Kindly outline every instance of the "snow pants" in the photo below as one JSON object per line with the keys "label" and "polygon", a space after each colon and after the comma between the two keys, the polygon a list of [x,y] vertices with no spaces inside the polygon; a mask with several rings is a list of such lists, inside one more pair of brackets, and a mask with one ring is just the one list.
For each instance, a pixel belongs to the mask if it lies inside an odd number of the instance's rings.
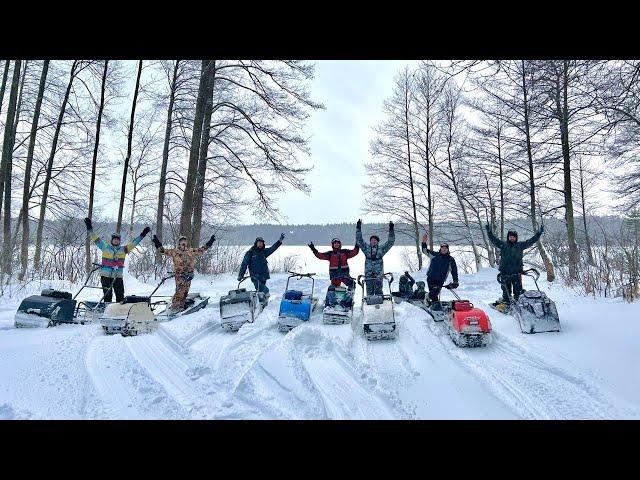
{"label": "snow pants", "polygon": [[191,283],[192,275],[176,275],[175,278],[176,286],[176,290],[174,295],[172,301],[171,309],[175,312],[181,311],[185,308],[185,304],[189,291]]}
{"label": "snow pants", "polygon": [[517,273],[518,274],[501,274],[501,280],[502,278],[501,286],[503,294],[503,301],[508,304],[511,293],[513,294],[513,298],[517,301],[519,297],[522,292],[522,285],[521,274]]}
{"label": "snow pants", "polygon": [[429,298],[432,302],[437,301],[438,301],[439,295],[443,286],[443,283],[427,278],[427,284],[429,291],[429,295],[428,293]]}
{"label": "snow pants", "polygon": [[[105,302],[112,302],[112,295],[115,290],[116,296],[116,301],[120,302],[124,300],[124,289],[123,278],[119,277],[115,278],[110,277],[102,276],[100,277],[102,289],[105,294],[104,299]],[[110,288],[112,284],[112,280],[114,285]]]}

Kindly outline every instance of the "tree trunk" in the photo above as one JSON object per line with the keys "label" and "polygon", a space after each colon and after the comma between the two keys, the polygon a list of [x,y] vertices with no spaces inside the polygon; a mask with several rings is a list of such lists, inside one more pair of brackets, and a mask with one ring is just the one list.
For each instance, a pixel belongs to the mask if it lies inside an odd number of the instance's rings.
{"label": "tree trunk", "polygon": [[584,184],[584,172],[583,168],[582,159],[579,159],[579,172],[580,190],[583,222],[587,255],[587,260],[590,266],[595,266],[595,262],[592,251],[590,239],[588,231],[586,213],[585,191]]}
{"label": "tree trunk", "polygon": [[198,163],[203,124],[207,85],[208,71],[212,66],[213,61],[203,60],[195,113],[190,152],[187,176],[185,187],[181,212],[180,229],[181,235],[187,236],[191,231],[191,223],[193,212],[194,190],[198,167]]}
{"label": "tree trunk", "polygon": [[577,269],[579,258],[579,253],[575,235],[575,226],[573,210],[573,203],[571,179],[571,167],[569,141],[568,126],[568,63],[565,59],[563,62],[563,84],[561,88],[558,80],[556,94],[557,111],[560,125],[563,160],[564,193],[565,207],[565,217],[566,221],[567,237],[569,248],[569,281],[577,280]]}
{"label": "tree trunk", "polygon": [[193,215],[191,245],[195,247],[199,245],[201,230],[204,189],[206,175],[208,150],[210,138],[210,127],[213,108],[213,95],[215,84],[215,77],[216,73],[215,64],[216,60],[212,60],[212,66],[208,72],[206,86],[203,125],[202,135],[200,144],[199,163],[194,192]]}
{"label": "tree trunk", "polygon": [[468,217],[463,198],[461,197],[455,177],[455,175],[452,164],[450,149],[450,141],[447,147],[448,165],[455,194],[462,211],[463,217],[472,247],[477,270],[481,268],[482,264],[480,255],[472,233]]}
{"label": "tree trunk", "polygon": [[[169,103],[167,114],[167,118],[164,141],[162,162],[159,183],[159,189],[157,209],[156,226],[156,234],[161,240],[163,237],[163,224],[164,208],[166,185],[166,175],[168,163],[170,142],[172,127],[172,119],[176,90],[177,78],[180,60],[176,60],[171,83]],[[159,265],[162,263],[162,254],[156,251],[156,264]]]}
{"label": "tree trunk", "polygon": [[2,80],[2,82],[0,86],[0,112],[1,114],[4,97],[5,90],[8,77],[9,68],[10,64],[10,60],[6,60],[5,62],[3,75]]}
{"label": "tree trunk", "polygon": [[[95,140],[92,159],[92,169],[89,196],[88,217],[92,219],[94,200],[95,184],[97,165],[97,159],[99,148],[101,125],[105,101],[106,82],[108,73],[108,60],[105,60],[101,84],[101,97],[96,122],[96,129]],[[85,269],[87,273],[91,270],[92,266],[90,246],[90,241],[88,236],[85,241]]]}
{"label": "tree trunk", "polygon": [[[4,233],[3,236],[4,240],[3,249],[3,271],[9,275],[11,272],[11,262],[13,254],[13,239],[11,233],[11,199],[12,190],[11,186],[13,162],[10,162],[7,166],[5,178],[5,191],[4,208],[5,214],[3,228]],[[15,139],[17,135],[17,130],[20,118],[23,96],[24,85],[29,61],[25,59],[24,67],[22,74],[15,115],[15,119],[13,125],[13,135],[12,150],[15,143]],[[9,212],[8,216],[6,212]]]}
{"label": "tree trunk", "polygon": [[121,229],[124,204],[126,189],[127,177],[132,147],[132,142],[137,101],[139,90],[140,80],[142,68],[142,60],[139,60],[139,64],[138,69],[130,117],[130,122],[128,136],[127,153],[124,164],[122,180],[120,200],[116,230],[119,233]]}
{"label": "tree trunk", "polygon": [[412,205],[414,230],[416,251],[418,261],[418,270],[422,269],[422,256],[420,239],[417,215],[417,211],[415,198],[414,185],[412,166],[409,130],[409,91],[408,78],[405,76],[405,111],[404,109],[405,117],[405,129],[407,152],[407,159],[409,175],[410,188]]}
{"label": "tree trunk", "polygon": [[47,163],[46,173],[41,200],[39,218],[37,227],[35,253],[34,256],[34,269],[39,271],[42,243],[42,238],[49,188],[56,151],[60,132],[63,122],[66,109],[79,61],[73,62],[68,83],[63,101],[57,121],[49,157]]}
{"label": "tree trunk", "polygon": [[[5,193],[4,212],[5,217],[4,224],[4,234],[2,254],[2,267],[3,273],[9,273],[11,241],[10,223],[11,219],[10,201],[11,197],[11,171],[13,150],[15,141],[15,129],[13,128],[15,119],[17,99],[20,82],[21,60],[16,60],[14,64],[14,70],[4,131],[2,158],[0,166],[1,174],[0,203]],[[9,230],[7,234],[7,223],[9,226]]]}
{"label": "tree trunk", "polygon": [[429,152],[430,154],[430,129],[431,125],[430,118],[430,98],[427,96],[426,115],[427,115],[426,122],[426,135],[425,140],[426,160],[425,164],[426,170],[427,190],[428,212],[428,222],[430,250],[433,251],[434,245],[433,232],[434,234],[433,215],[433,208],[434,206],[432,198],[431,185],[431,174]]}
{"label": "tree trunk", "polygon": [[[530,186],[529,190],[530,202],[530,211],[532,222],[533,231],[536,232],[538,228],[536,217],[536,202],[535,185],[534,166],[531,145],[528,100],[528,91],[526,83],[525,68],[524,61],[521,61],[522,73],[523,104],[524,108],[525,132],[528,161],[529,176]],[[555,281],[555,268],[552,261],[547,252],[541,240],[538,240],[537,245],[539,251],[546,271],[548,283]]]}
{"label": "tree trunk", "polygon": [[25,278],[28,265],[28,251],[30,231],[29,218],[29,205],[31,189],[30,187],[31,179],[31,172],[41,107],[44,95],[50,60],[44,60],[43,66],[41,74],[38,92],[31,129],[25,168],[23,187],[22,226],[21,253],[21,270],[19,276],[19,281]]}

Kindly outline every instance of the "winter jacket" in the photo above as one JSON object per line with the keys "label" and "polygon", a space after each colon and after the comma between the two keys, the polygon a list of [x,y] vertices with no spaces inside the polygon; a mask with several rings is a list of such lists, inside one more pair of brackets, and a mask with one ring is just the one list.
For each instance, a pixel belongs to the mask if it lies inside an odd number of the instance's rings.
{"label": "winter jacket", "polygon": [[410,275],[404,274],[399,278],[399,291],[401,295],[409,296],[413,294],[413,286],[415,283],[414,279]]}
{"label": "winter jacket", "polygon": [[101,261],[102,267],[100,273],[101,276],[113,278],[122,278],[126,255],[132,252],[141,241],[142,237],[138,236],[129,242],[123,245],[115,246],[102,240],[92,229],[88,231],[89,240],[95,243],[102,253],[102,257]]}
{"label": "winter jacket", "polygon": [[355,257],[360,251],[359,247],[356,245],[353,250],[345,249],[333,250],[322,253],[313,247],[312,250],[315,256],[319,259],[329,261],[329,269],[330,279],[339,278],[345,278],[350,277],[349,270],[348,259]]}
{"label": "winter jacket", "polygon": [[238,276],[243,277],[248,267],[251,276],[264,283],[270,276],[267,258],[279,248],[283,243],[278,239],[271,247],[267,248],[258,249],[256,241],[251,249],[247,251],[241,264]]}
{"label": "winter jacket", "polygon": [[542,234],[542,230],[540,230],[529,239],[521,242],[517,242],[517,233],[515,234],[516,238],[516,242],[503,241],[497,238],[487,224],[486,229],[490,240],[493,245],[500,250],[500,257],[499,272],[507,274],[515,274],[523,271],[523,256],[524,250],[534,245],[539,239]]}
{"label": "winter jacket", "polygon": [[365,255],[365,276],[382,276],[384,272],[383,257],[391,248],[395,241],[395,233],[393,229],[389,229],[388,237],[388,241],[382,245],[379,244],[374,247],[370,244],[363,241],[361,228],[356,227],[356,240],[357,244]]}
{"label": "winter jacket", "polygon": [[178,248],[170,249],[166,249],[162,246],[157,250],[162,254],[171,257],[173,261],[173,272],[176,278],[182,277],[189,278],[193,278],[194,270],[195,258],[205,252],[209,248],[205,246],[198,248],[188,248],[183,251]]}
{"label": "winter jacket", "polygon": [[458,274],[456,261],[449,253],[445,254],[428,249],[427,245],[424,241],[422,244],[422,252],[430,258],[430,264],[427,273],[427,279],[439,284],[443,286],[450,272],[454,283],[458,283]]}

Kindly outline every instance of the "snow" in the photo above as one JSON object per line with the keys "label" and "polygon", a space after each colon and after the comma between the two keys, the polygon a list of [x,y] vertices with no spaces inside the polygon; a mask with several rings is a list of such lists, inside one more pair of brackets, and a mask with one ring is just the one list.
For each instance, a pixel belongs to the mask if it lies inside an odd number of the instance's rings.
{"label": "snow", "polygon": [[[287,274],[273,274],[269,283],[271,302],[252,324],[245,324],[237,333],[221,330],[218,299],[238,285],[233,275],[195,277],[191,290],[211,297],[207,308],[184,317],[161,323],[155,333],[131,338],[105,335],[99,325],[61,325],[53,328],[14,329],[13,318],[21,299],[50,285],[30,285],[15,295],[0,298],[0,419],[600,419],[640,419],[640,349],[636,348],[640,332],[640,305],[617,300],[581,297],[562,285],[540,281],[540,287],[558,304],[562,332],[522,335],[515,319],[487,307],[500,293],[495,270],[487,268],[461,277],[459,294],[487,312],[493,327],[493,342],[485,348],[462,349],[453,345],[442,323],[434,323],[426,312],[408,303],[394,304],[398,333],[397,339],[369,342],[362,335],[361,293],[358,288],[352,324],[323,325],[321,304],[329,283],[324,262],[316,281],[316,294],[321,300],[310,320],[286,334],[277,331],[278,306],[286,284]],[[127,293],[147,293],[154,289],[153,280],[146,284],[126,276]],[[173,285],[162,285],[158,295],[172,295]],[[393,263],[394,273],[397,279],[403,267]],[[535,288],[531,279],[525,278],[524,288]],[[70,289],[61,282],[51,282],[52,287]],[[424,279],[425,270],[415,273],[414,279]]]}

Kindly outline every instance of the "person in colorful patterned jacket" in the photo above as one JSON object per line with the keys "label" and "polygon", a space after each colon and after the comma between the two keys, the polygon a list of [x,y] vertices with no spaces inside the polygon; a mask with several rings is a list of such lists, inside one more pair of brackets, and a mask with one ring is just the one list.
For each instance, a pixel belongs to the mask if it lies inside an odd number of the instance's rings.
{"label": "person in colorful patterned jacket", "polygon": [[348,290],[348,294],[342,302],[342,307],[349,308],[352,306],[352,301],[355,288],[355,280],[350,276],[349,271],[348,259],[355,257],[361,251],[357,245],[352,249],[342,249],[342,244],[339,238],[333,238],[331,244],[333,250],[322,253],[318,251],[312,241],[307,245],[318,259],[329,261],[329,274],[331,282],[325,300],[325,306],[332,306],[336,305],[334,289],[342,284],[347,286]]}
{"label": "person in colorful patterned jacket", "polygon": [[94,242],[101,251],[102,255],[101,263],[102,267],[100,272],[102,288],[105,293],[104,298],[105,302],[112,302],[112,289],[116,295],[116,301],[120,302],[124,300],[124,291],[123,274],[125,259],[126,255],[132,252],[146,235],[150,232],[150,227],[145,227],[140,235],[124,245],[121,245],[121,235],[116,232],[112,233],[109,245],[97,235],[93,230],[91,219],[87,217],[84,220],[90,241]]}
{"label": "person in colorful patterned jacket", "polygon": [[176,286],[175,294],[172,299],[171,309],[172,313],[177,313],[184,310],[186,301],[194,274],[194,270],[195,258],[203,253],[211,247],[215,240],[215,235],[212,235],[207,243],[203,246],[199,248],[188,248],[188,241],[186,236],[181,236],[178,240],[178,248],[172,249],[165,249],[156,235],[153,235],[152,241],[156,249],[162,254],[171,257],[174,265],[173,270]]}

